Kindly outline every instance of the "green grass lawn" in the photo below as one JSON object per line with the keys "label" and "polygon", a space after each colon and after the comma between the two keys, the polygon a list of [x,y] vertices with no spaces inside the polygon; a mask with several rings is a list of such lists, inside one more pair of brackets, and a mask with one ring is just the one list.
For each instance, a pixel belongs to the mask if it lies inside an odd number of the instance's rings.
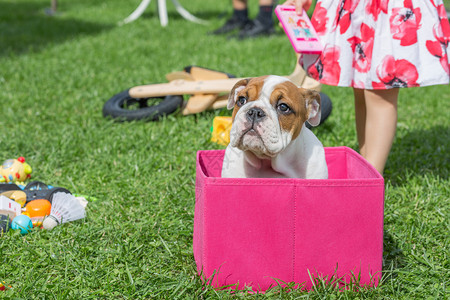
{"label": "green grass lawn", "polygon": [[[279,28],[276,36],[240,42],[206,34],[221,25],[230,9],[230,1],[179,1],[192,13],[211,22],[204,26],[182,20],[169,2],[169,27],[163,28],[159,25],[154,0],[143,17],[133,23],[120,27],[115,24],[134,10],[140,1],[88,1],[59,1],[59,14],[54,17],[45,16],[44,11],[50,4],[50,0],[2,0],[0,6],[0,160],[24,156],[33,168],[33,178],[90,197],[86,219],[56,227],[52,232],[36,229],[26,236],[11,231],[0,238],[0,280],[13,287],[0,293],[0,298],[42,299],[155,298],[246,298],[381,299],[449,298],[449,192],[450,88],[444,85],[400,91],[398,132],[385,172],[384,275],[379,287],[358,292],[346,291],[342,292],[322,287],[310,293],[298,291],[283,293],[276,289],[263,295],[231,294],[204,286],[197,275],[192,250],[195,191],[195,157],[198,150],[224,148],[210,142],[210,128],[214,116],[231,114],[224,109],[191,116],[172,115],[159,122],[117,123],[102,117],[102,105],[114,94],[138,84],[165,82],[164,75],[188,65],[198,65],[229,72],[238,76],[256,76],[268,74],[288,75],[294,68],[294,55],[287,38]],[[324,86],[323,91],[333,99],[334,111],[328,122],[313,131],[326,147],[345,145],[357,150],[352,94],[351,89]],[[257,14],[254,3],[250,12]]]}

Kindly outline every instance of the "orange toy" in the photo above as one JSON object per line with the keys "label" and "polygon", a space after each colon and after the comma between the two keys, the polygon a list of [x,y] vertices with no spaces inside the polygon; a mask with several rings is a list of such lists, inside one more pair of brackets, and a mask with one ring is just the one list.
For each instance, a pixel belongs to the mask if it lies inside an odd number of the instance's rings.
{"label": "orange toy", "polygon": [[43,220],[46,216],[50,214],[51,208],[51,204],[48,200],[42,199],[38,199],[30,202],[25,206],[25,210],[23,214],[28,216],[32,219],[33,227],[37,227],[42,225]]}

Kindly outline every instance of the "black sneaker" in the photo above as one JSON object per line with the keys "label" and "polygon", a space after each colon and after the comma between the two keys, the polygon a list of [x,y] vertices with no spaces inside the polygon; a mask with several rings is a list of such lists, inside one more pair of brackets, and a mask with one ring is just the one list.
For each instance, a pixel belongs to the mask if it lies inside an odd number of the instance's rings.
{"label": "black sneaker", "polygon": [[225,24],[221,27],[211,32],[211,34],[217,35],[229,33],[235,30],[240,30],[242,29],[248,24],[249,20],[247,19],[243,19],[237,18],[233,16],[225,22]]}
{"label": "black sneaker", "polygon": [[275,31],[273,27],[273,24],[263,24],[260,20],[256,19],[247,24],[239,33],[237,37],[239,39],[243,39],[256,37],[261,36],[267,36],[271,35],[275,33]]}

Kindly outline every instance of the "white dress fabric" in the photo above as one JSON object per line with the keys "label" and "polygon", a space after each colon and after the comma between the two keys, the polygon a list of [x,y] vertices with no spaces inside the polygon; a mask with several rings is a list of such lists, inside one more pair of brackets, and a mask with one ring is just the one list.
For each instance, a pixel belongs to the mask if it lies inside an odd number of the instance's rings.
{"label": "white dress fabric", "polygon": [[442,0],[318,0],[311,20],[320,38],[323,48],[322,55],[303,55],[300,62],[308,73],[312,77],[324,84],[365,89],[387,89],[391,88],[425,86],[440,84],[449,84],[450,26]]}

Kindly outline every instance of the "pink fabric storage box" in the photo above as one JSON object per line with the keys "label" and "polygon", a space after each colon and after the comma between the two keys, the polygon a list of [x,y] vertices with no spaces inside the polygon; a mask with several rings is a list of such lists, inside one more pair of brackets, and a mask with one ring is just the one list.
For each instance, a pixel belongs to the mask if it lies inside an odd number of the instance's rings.
{"label": "pink fabric storage box", "polygon": [[357,153],[348,147],[324,148],[330,177],[326,180],[284,179],[258,179],[254,178],[238,179],[220,177],[224,150],[199,151],[197,155],[196,190],[193,249],[198,271],[204,280],[218,288],[230,285],[239,289],[250,287],[255,291],[263,291],[280,283],[296,282],[300,288],[312,288],[311,278],[339,278],[341,282],[359,281],[360,285],[376,285],[381,277],[383,244],[384,182],[382,176]]}

